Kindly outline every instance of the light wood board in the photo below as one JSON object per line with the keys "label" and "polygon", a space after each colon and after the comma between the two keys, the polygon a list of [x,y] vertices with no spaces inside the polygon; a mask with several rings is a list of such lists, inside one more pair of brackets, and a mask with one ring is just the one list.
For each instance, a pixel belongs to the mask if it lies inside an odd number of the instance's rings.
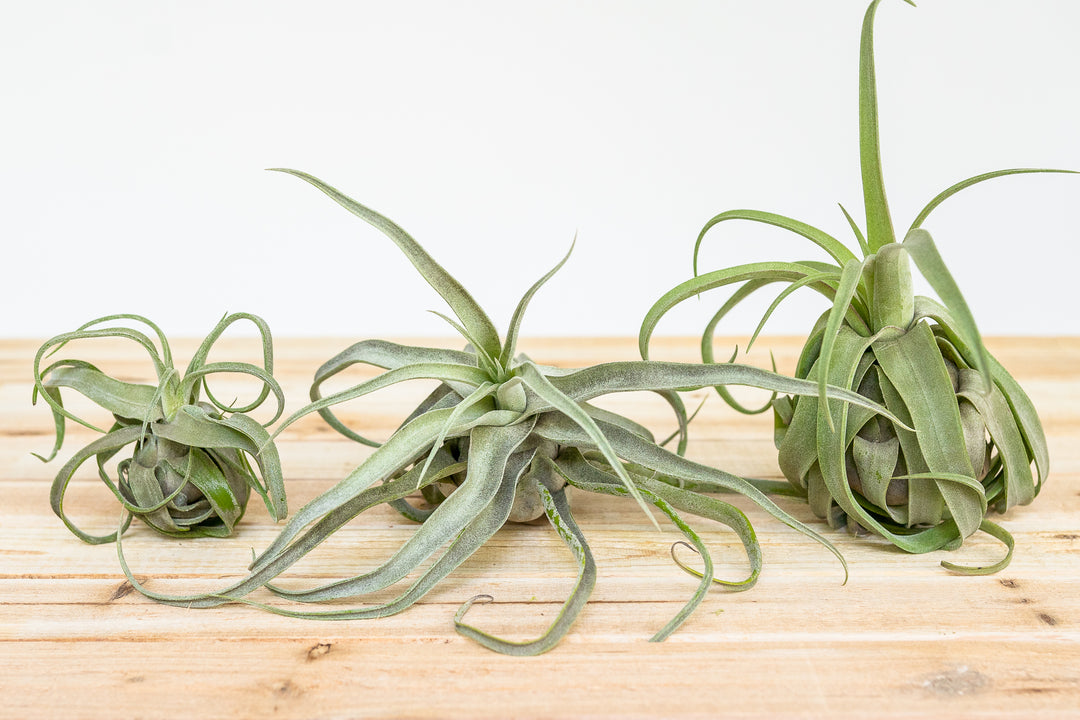
{"label": "light wood board", "polygon": [[[31,363],[39,341],[0,341],[0,490],[4,497],[0,554],[0,718],[244,717],[709,717],[1070,717],[1080,713],[1080,338],[992,339],[987,344],[1028,391],[1044,419],[1053,462],[1050,481],[1035,502],[999,518],[1016,537],[1015,559],[1006,571],[988,577],[960,577],[938,566],[942,559],[974,563],[996,559],[1003,547],[977,534],[959,552],[909,556],[869,537],[859,538],[822,528],[851,566],[846,586],[840,564],[825,549],[739,499],[758,531],[766,562],[759,584],[747,593],[714,590],[688,622],[663,644],[647,641],[692,595],[697,581],[677,568],[668,554],[676,532],[656,532],[632,500],[577,494],[573,510],[596,555],[599,575],[592,599],[562,644],[540,658],[501,657],[454,633],[452,618],[462,601],[483,592],[496,602],[470,610],[470,622],[512,638],[534,637],[553,619],[572,584],[575,568],[569,553],[547,525],[508,526],[414,607],[394,617],[368,621],[322,622],[284,618],[241,605],[195,610],[160,605],[131,590],[120,571],[114,546],[86,546],[66,530],[49,508],[49,483],[65,459],[95,435],[74,427],[59,458],[46,465],[30,455],[51,448],[52,421],[45,406],[31,407]],[[228,540],[175,541],[134,526],[125,539],[125,551],[136,575],[155,590],[180,593],[223,587],[275,536],[275,527],[256,498],[236,535]],[[779,478],[769,416],[741,417],[712,397],[693,424],[689,456],[742,475]],[[382,506],[364,514],[288,573],[281,584],[302,585],[360,572],[387,558],[417,527]],[[279,440],[292,510],[332,485],[371,452],[336,435],[316,417],[289,428]],[[341,339],[278,339],[276,371],[294,410],[304,403],[313,369],[351,342]],[[568,366],[637,358],[633,340],[615,339],[526,340],[522,348],[539,362]],[[420,383],[383,392],[341,411],[351,423],[384,438],[430,387]],[[67,505],[87,530],[109,531],[120,517],[111,498],[89,468],[74,481]],[[102,342],[78,348],[116,377],[149,382],[150,364],[131,347]],[[720,575],[735,576],[746,569],[736,538],[717,524],[693,522],[713,551]],[[665,404],[651,395],[631,395],[607,403],[662,433],[673,424]],[[781,371],[791,371],[799,345],[793,338],[764,338],[751,358],[766,366],[770,347]],[[696,341],[663,338],[654,358],[694,361]],[[258,360],[253,341],[226,337],[212,358]],[[782,498],[780,504],[803,521],[816,523],[805,504]],[[195,345],[179,341],[173,346],[182,369]],[[220,395],[251,389],[240,382]]]}

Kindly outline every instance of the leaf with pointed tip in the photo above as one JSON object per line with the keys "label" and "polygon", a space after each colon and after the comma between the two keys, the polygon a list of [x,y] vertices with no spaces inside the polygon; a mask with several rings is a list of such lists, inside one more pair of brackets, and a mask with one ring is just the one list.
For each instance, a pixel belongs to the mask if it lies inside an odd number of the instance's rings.
{"label": "leaf with pointed tip", "polygon": [[909,231],[920,227],[931,213],[935,209],[947,199],[962,190],[984,181],[1001,177],[1020,174],[1039,173],[1054,173],[1077,174],[1077,171],[1060,169],[1032,168],[1014,168],[999,170],[981,174],[964,180],[951,186],[937,195],[922,209],[910,226]]}
{"label": "leaf with pointed tip", "polygon": [[856,238],[864,257],[868,256],[872,254],[867,241],[863,233],[855,221],[850,214],[841,203],[839,206],[852,231]]}
{"label": "leaf with pointed tip", "polygon": [[335,188],[305,172],[284,168],[271,168],[271,170],[292,175],[304,180],[324,193],[344,208],[380,231],[396,244],[433,289],[441,295],[478,344],[477,348],[494,358],[499,356],[502,344],[492,321],[460,283],[455,279],[439,264],[401,227],[386,217],[348,197]]}
{"label": "leaf with pointed tip", "polygon": [[507,333],[506,339],[499,357],[499,363],[502,368],[509,368],[515,353],[520,326],[525,312],[532,298],[538,290],[560,270],[572,254],[577,239],[575,235],[568,252],[554,267],[532,285],[519,302],[513,314]]}
{"label": "leaf with pointed tip", "polygon": [[877,95],[873,46],[873,30],[875,13],[880,0],[872,0],[865,14],[862,29],[860,53],[859,88],[859,115],[860,161],[867,227],[868,245],[871,252],[877,252],[881,247],[896,241],[886,197],[881,166]]}

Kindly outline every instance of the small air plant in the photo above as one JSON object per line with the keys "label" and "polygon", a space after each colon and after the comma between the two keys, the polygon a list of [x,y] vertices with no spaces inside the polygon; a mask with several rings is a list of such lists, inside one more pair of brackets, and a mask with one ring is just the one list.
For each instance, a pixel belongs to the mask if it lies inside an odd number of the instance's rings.
{"label": "small air plant", "polygon": [[[67,419],[104,434],[71,456],[52,483],[50,498],[53,510],[74,534],[92,545],[116,541],[135,516],[160,533],[174,537],[229,536],[244,513],[252,490],[260,494],[272,518],[282,520],[288,512],[278,453],[265,427],[279,419],[285,403],[282,390],[272,375],[272,341],[268,325],[257,316],[240,313],[225,316],[198,348],[183,376],[175,370],[169,343],[159,327],[143,316],[128,314],[104,316],[45,342],[34,359],[34,403],[42,396],[53,410],[56,442],[45,462],[55,457],[63,445]],[[156,386],[120,381],[81,359],[62,359],[42,368],[42,362],[72,341],[116,337],[135,342],[149,354],[159,382]],[[93,457],[100,477],[127,512],[118,532],[94,536],[82,530],[67,516],[63,500],[74,473]],[[240,320],[249,320],[259,329],[263,350],[263,367],[241,362],[206,362],[211,348],[227,327]],[[205,382],[216,373],[247,374],[263,383],[256,400],[239,408],[216,399]],[[62,387],[79,393],[114,415],[111,427],[105,430],[71,413],[63,404]],[[265,426],[247,415],[261,405],[272,392],[277,400],[277,410]],[[116,322],[146,325],[157,336],[157,345],[145,332]],[[131,452],[110,470],[109,461],[130,445]],[[249,456],[259,468],[259,475],[253,470]]]}
{"label": "small air plant", "polygon": [[[862,252],[862,259],[829,234],[793,219],[766,212],[736,209],[713,217],[699,234],[694,252],[694,278],[669,291],[648,311],[639,336],[641,355],[648,358],[649,338],[662,316],[675,305],[710,289],[742,283],[708,323],[702,339],[703,361],[711,363],[714,330],[725,315],[750,294],[774,282],[788,284],[766,311],[752,337],[751,344],[778,305],[799,288],[809,288],[832,300],[832,307],[818,318],[798,359],[795,376],[851,389],[884,405],[915,429],[915,433],[851,404],[829,403],[821,393],[818,397],[773,397],[780,469],[795,488],[807,496],[815,514],[834,527],[876,532],[906,551],[916,553],[956,548],[979,528],[1005,543],[1009,551],[1001,561],[985,567],[963,567],[943,561],[948,569],[971,574],[993,573],[1009,564],[1013,548],[1011,535],[985,517],[990,507],[1000,512],[1033,501],[1049,472],[1046,439],[1032,402],[1008,372],[986,351],[971,312],[923,224],[935,207],[960,190],[993,178],[1020,173],[1069,171],[1025,168],[993,171],[961,181],[938,194],[915,218],[902,242],[897,242],[885,196],[880,160],[873,48],[873,23],[878,0],[868,6],[862,29],[860,72],[860,152],[867,230],[865,235],[841,206]],[[726,220],[746,220],[780,227],[806,238],[830,255],[835,264],[812,261],[752,263],[698,275],[698,253],[707,231]],[[910,259],[941,300],[913,295]],[[737,404],[719,387],[730,404],[743,412],[755,412]]]}
{"label": "small air plant", "polygon": [[[578,562],[577,583],[556,619],[542,636],[524,643],[497,638],[464,622],[465,613],[482,595],[464,604],[454,618],[457,631],[498,652],[516,655],[536,655],[553,647],[566,632],[586,602],[596,580],[595,562],[585,537],[571,513],[567,489],[635,498],[656,525],[650,505],[668,517],[702,558],[703,571],[682,567],[702,578],[688,605],[652,638],[662,641],[686,619],[715,581],[738,591],[754,585],[761,567],[761,553],[751,525],[740,509],[700,491],[743,493],[778,520],[836,550],[744,479],[691,461],[658,445],[650,431],[626,417],[593,406],[589,401],[611,392],[656,391],[672,405],[680,427],[680,452],[685,445],[686,411],[676,391],[725,384],[747,385],[787,393],[818,393],[818,384],[735,364],[712,366],[638,361],[609,363],[572,371],[542,365],[514,353],[522,318],[533,295],[564,264],[564,259],[527,291],[514,312],[505,341],[500,338],[491,320],[462,286],[398,225],[304,172],[282,170],[303,179],[392,239],[452,310],[457,320],[443,316],[470,343],[465,351],[407,346],[372,339],[356,343],[318,369],[312,391],[313,402],[287,419],[277,431],[315,411],[346,436],[377,448],[365,461],[338,484],[299,510],[269,547],[252,563],[249,576],[219,592],[194,596],[169,596],[152,592],[138,583],[120,558],[131,583],[152,598],[187,607],[207,607],[239,599],[263,585],[284,598],[306,602],[361,598],[394,584],[443,550],[399,596],[387,602],[355,608],[309,612],[259,605],[279,614],[320,619],[374,618],[395,614],[409,607],[470,556],[508,521],[528,521],[545,516]],[[413,536],[384,564],[350,578],[308,589],[285,589],[268,583],[351,519],[380,503],[389,503],[406,517],[421,523]],[[414,378],[438,380],[439,386],[382,445],[349,429],[330,409],[335,405]],[[749,558],[750,574],[744,579],[730,582],[714,580],[711,554],[681,513],[695,514],[725,524],[737,533]],[[357,364],[383,368],[385,372],[345,390],[321,398],[321,384],[344,369]],[[883,407],[853,392],[827,387],[828,396],[885,412]],[[419,491],[431,506],[422,508],[405,499]]]}

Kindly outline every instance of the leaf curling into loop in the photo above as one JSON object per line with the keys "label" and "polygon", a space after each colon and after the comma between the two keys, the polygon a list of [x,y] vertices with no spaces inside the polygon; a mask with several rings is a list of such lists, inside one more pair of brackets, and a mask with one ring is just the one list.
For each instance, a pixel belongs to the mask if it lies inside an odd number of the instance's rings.
{"label": "leaf curling into loop", "polygon": [[[701,339],[701,347],[702,363],[707,364],[716,363],[713,348],[716,329],[720,321],[735,307],[744,299],[757,290],[769,284],[769,280],[756,280],[744,283],[731,295],[712,317],[703,332]],[[749,408],[740,403],[728,389],[721,385],[713,388],[729,407],[743,414],[751,415],[763,413],[770,407],[775,395],[767,402],[758,408]],[[734,351],[728,362],[734,362],[738,354],[738,345]],[[748,353],[753,341],[753,337],[747,347]]]}
{"label": "leaf curling into loop", "polygon": [[596,567],[594,558],[582,532],[572,516],[564,490],[551,491],[542,483],[538,487],[549,522],[573,554],[578,564],[578,573],[573,589],[563,604],[557,617],[540,637],[527,641],[508,641],[491,635],[463,622],[464,616],[479,598],[491,598],[490,594],[475,596],[464,604],[455,615],[454,622],[456,631],[488,648],[504,654],[516,656],[532,656],[541,654],[553,648],[566,634],[590,596],[596,582]]}
{"label": "leaf curling into loop", "polygon": [[[73,523],[64,510],[64,500],[68,486],[75,473],[89,458],[110,452],[114,453],[126,446],[138,440],[141,435],[140,429],[134,425],[116,429],[102,436],[75,453],[59,471],[50,488],[50,504],[54,512],[71,532],[88,544],[101,544],[111,542],[115,539],[115,535],[95,536],[84,532]],[[120,502],[126,503],[126,499],[121,494],[115,484],[109,481],[107,485]]]}
{"label": "leaf curling into loop", "polygon": [[[197,404],[198,389],[200,384],[206,392],[207,398],[219,411],[236,414],[247,414],[258,408],[270,393],[275,394],[276,408],[271,418],[262,425],[265,427],[271,425],[281,417],[285,406],[284,392],[274,377],[266,370],[250,363],[236,362],[216,362],[209,364],[204,364],[186,374],[181,384],[181,391],[191,404]],[[205,383],[206,377],[217,373],[250,375],[261,381],[261,391],[255,401],[242,406],[227,405],[214,398]]]}
{"label": "leaf curling into loop", "polygon": [[492,357],[499,357],[501,342],[494,325],[488,316],[461,284],[427,253],[405,230],[388,218],[348,197],[335,188],[305,172],[284,168],[269,168],[269,170],[289,174],[304,180],[321,191],[348,211],[379,230],[398,246],[431,287],[440,294],[478,343],[477,347]]}
{"label": "leaf curling into loop", "polygon": [[494,603],[494,598],[492,595],[484,593],[475,595],[464,602],[456,613],[454,619],[456,623],[461,621],[470,608],[474,605],[484,605]]}
{"label": "leaf curling into loop", "polygon": [[[134,329],[122,327],[94,330],[79,330],[58,335],[43,343],[36,353],[33,365],[34,387],[32,393],[32,404],[36,404],[39,394],[50,406],[56,415],[66,418],[97,432],[102,433],[107,431],[84,420],[65,409],[59,398],[59,392],[46,392],[46,384],[41,367],[41,360],[52,355],[64,345],[74,340],[108,338],[123,338],[132,340],[148,351],[160,384],[173,370],[171,364],[165,364],[160,356],[154,343],[144,334]],[[54,362],[50,367],[56,367],[65,361]],[[99,319],[91,323],[105,320]],[[57,420],[58,429],[60,424]]]}
{"label": "leaf curling into loop", "polygon": [[[657,478],[645,481],[644,486],[676,508],[721,523],[731,529],[739,538],[750,566],[750,572],[746,578],[736,581],[731,581],[713,578],[713,582],[735,591],[748,590],[756,584],[763,565],[761,547],[752,524],[742,510],[724,501],[685,489],[666,478]],[[700,573],[680,563],[676,557],[676,561],[685,570],[701,578]],[[674,546],[672,552],[674,558]]]}
{"label": "leaf curling into loop", "polygon": [[948,570],[965,575],[987,575],[994,574],[1002,570],[1010,564],[1015,546],[1015,542],[1011,533],[992,521],[984,519],[980,525],[979,529],[994,538],[1002,542],[1006,546],[1007,551],[1004,557],[995,563],[984,566],[967,566],[942,560],[941,565]]}
{"label": "leaf curling into loop", "polygon": [[690,542],[690,546],[697,552],[704,562],[704,572],[697,575],[701,580],[697,589],[690,599],[676,615],[662,628],[650,638],[650,642],[661,642],[667,639],[674,631],[678,629],[701,603],[714,580],[713,561],[707,547],[695,531],[682,519],[674,508],[661,498],[655,496],[650,499],[656,507],[669,518]]}
{"label": "leaf curling into loop", "polygon": [[87,322],[77,328],[76,332],[83,332],[96,325],[115,320],[131,320],[149,327],[158,339],[160,346],[160,355],[165,365],[171,367],[173,363],[171,349],[163,330],[156,324],[144,316],[137,314],[122,313],[104,316]]}
{"label": "leaf curling into loop", "polygon": [[[703,558],[705,572],[695,573],[702,581],[688,602],[665,626],[651,637],[649,642],[661,642],[672,634],[702,602],[713,581],[713,563],[707,547],[701,539],[679,515],[675,508],[676,503],[669,503],[650,488],[642,488],[643,496],[659,510],[666,515],[692,545],[689,545]],[[626,488],[611,470],[610,465],[604,470],[589,463],[579,451],[570,452],[558,462],[545,458],[548,465],[570,485],[581,490],[623,497],[628,494]],[[651,481],[641,478],[643,483]],[[670,490],[665,484],[661,487]]]}
{"label": "leaf curling into loop", "polygon": [[[202,369],[211,349],[227,328],[237,322],[246,320],[254,324],[259,334],[262,347],[263,363],[262,368],[266,376],[273,376],[273,349],[272,338],[268,324],[259,316],[242,312],[225,315],[202,342],[190,361],[185,373],[185,380],[194,373]],[[274,389],[275,382],[264,381],[257,399],[248,405],[230,411],[234,412],[245,413],[253,410],[260,406]],[[226,410],[226,406],[214,398],[205,382],[205,376],[209,373],[204,373],[201,385],[211,402],[220,409]],[[189,390],[192,394],[189,402],[193,404],[197,401],[199,385],[195,385]],[[279,397],[279,408],[276,416],[269,424],[275,421],[283,409],[284,404],[280,396],[280,392],[275,392]],[[253,372],[248,374],[264,379],[258,374]]]}
{"label": "leaf curling into loop", "polygon": [[689,543],[684,540],[678,540],[673,543],[670,548],[670,554],[673,561],[684,571],[699,578],[703,576],[703,573],[691,567],[680,559],[676,553],[676,549],[681,546],[691,550],[700,557],[700,553]]}
{"label": "leaf curling into loop", "polygon": [[[679,541],[672,549],[672,557],[679,566],[702,580],[697,590],[679,613],[652,638],[652,642],[662,641],[678,628],[700,604],[712,584],[719,584],[736,591],[747,590],[756,583],[762,565],[760,548],[752,526],[743,512],[723,501],[679,489],[671,482],[643,477],[640,480],[644,496],[667,516],[689,542]],[[726,525],[738,535],[746,551],[751,567],[750,575],[745,580],[732,582],[714,578],[712,559],[707,547],[701,539],[680,516],[677,510],[685,511]],[[551,465],[571,486],[585,491],[625,497],[626,491],[615,475],[591,462],[577,450],[563,454],[558,461],[548,461]],[[687,567],[674,554],[674,548],[680,544],[690,547],[702,558],[705,567],[703,572]],[[644,472],[649,468],[634,468]]]}

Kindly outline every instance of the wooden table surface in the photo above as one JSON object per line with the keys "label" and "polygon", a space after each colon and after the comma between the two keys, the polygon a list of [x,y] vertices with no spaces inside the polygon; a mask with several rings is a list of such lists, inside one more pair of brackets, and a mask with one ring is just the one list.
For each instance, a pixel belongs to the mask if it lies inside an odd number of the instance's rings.
{"label": "wooden table surface", "polygon": [[[1027,389],[1046,423],[1053,467],[1049,483],[1036,501],[999,519],[1016,538],[1015,560],[1003,573],[982,577],[953,576],[938,565],[942,558],[974,563],[999,557],[999,543],[977,534],[959,552],[909,556],[873,539],[824,530],[850,563],[850,581],[829,552],[742,501],[762,544],[766,565],[758,585],[744,594],[714,589],[692,617],[665,643],[646,641],[689,599],[698,581],[677,568],[668,554],[676,532],[656,532],[631,500],[580,494],[573,497],[575,515],[595,553],[599,576],[590,602],[560,646],[539,658],[503,658],[454,633],[452,618],[460,603],[481,592],[495,596],[495,603],[473,608],[469,621],[496,633],[519,638],[535,636],[550,622],[573,583],[575,563],[548,525],[508,526],[414,607],[388,619],[328,623],[285,618],[238,604],[203,611],[160,605],[132,591],[120,570],[114,546],[87,546],[68,532],[48,507],[49,482],[66,459],[94,435],[75,427],[58,459],[46,465],[30,455],[51,448],[52,419],[45,405],[30,406],[31,362],[38,341],[0,341],[0,487],[5,498],[0,553],[0,717],[533,717],[736,717],[761,714],[800,717],[1048,717],[1080,714],[1080,339],[990,339],[988,346]],[[125,551],[136,575],[157,590],[180,593],[218,588],[242,574],[253,549],[265,548],[277,530],[256,498],[236,535],[228,540],[172,540],[135,525],[125,538]],[[689,456],[738,474],[779,478],[768,416],[740,417],[713,397],[693,424]],[[316,416],[293,425],[278,441],[293,511],[342,477],[371,452],[334,434]],[[361,516],[289,573],[290,582],[353,575],[387,558],[416,527],[380,506]],[[313,369],[350,341],[288,339],[276,341],[277,373],[294,409],[303,403]],[[570,366],[637,357],[629,339],[525,340],[522,348],[539,362]],[[429,387],[419,383],[374,396],[342,411],[349,420],[385,437]],[[118,522],[118,507],[89,469],[74,482],[66,505],[86,529],[105,532]],[[103,343],[70,355],[96,360],[114,376],[147,382],[148,362],[131,348]],[[718,525],[696,519],[693,524],[713,549],[720,577],[745,570],[735,536]],[[660,400],[632,394],[606,403],[660,431],[673,424]],[[225,338],[213,358],[254,360],[258,355],[251,340]],[[694,360],[694,340],[663,340],[657,359]],[[760,346],[774,349],[781,370],[791,370],[798,342],[768,337]],[[794,499],[779,502],[803,521],[815,522],[807,506]],[[194,344],[176,342],[177,365],[184,367]]]}

